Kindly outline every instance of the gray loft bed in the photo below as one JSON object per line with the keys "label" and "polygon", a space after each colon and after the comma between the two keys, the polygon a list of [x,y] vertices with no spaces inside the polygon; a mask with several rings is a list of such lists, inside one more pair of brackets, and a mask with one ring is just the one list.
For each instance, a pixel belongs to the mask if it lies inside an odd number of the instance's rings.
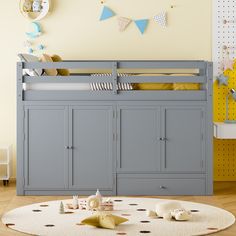
{"label": "gray loft bed", "polygon": [[[212,163],[212,63],[204,61],[65,61],[50,63],[35,63],[17,62],[17,195],[53,195],[92,194],[98,187],[104,194],[111,195],[209,195],[213,193]],[[139,90],[121,91],[117,89],[117,83],[197,83],[201,84],[200,90]],[[111,91],[73,90],[23,90],[24,84],[56,84],[105,83],[113,84]],[[27,76],[22,72],[26,69],[39,69],[59,68],[99,71],[109,71],[111,75],[92,76],[93,73],[82,72],[65,76]],[[186,75],[176,76],[170,76],[169,70],[190,70],[195,70],[193,76]],[[161,75],[148,76],[147,71],[151,70],[162,69]],[[145,70],[145,76],[135,76],[130,70],[136,71]],[[128,70],[128,76],[119,76],[119,70]],[[163,70],[168,72],[163,76]]]}

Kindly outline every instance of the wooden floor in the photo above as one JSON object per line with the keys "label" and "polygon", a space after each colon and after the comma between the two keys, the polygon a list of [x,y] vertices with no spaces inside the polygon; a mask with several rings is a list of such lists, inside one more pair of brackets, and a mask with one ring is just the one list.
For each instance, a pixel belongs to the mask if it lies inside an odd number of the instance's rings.
{"label": "wooden floor", "polygon": [[[214,187],[215,191],[214,196],[209,196],[205,197],[199,196],[162,197],[160,198],[165,198],[182,200],[191,201],[208,204],[223,208],[231,212],[236,216],[236,182],[216,182]],[[2,186],[2,183],[0,183],[0,217],[6,212],[14,208],[34,203],[46,201],[63,199],[67,199],[69,197],[52,197],[44,196],[40,197],[36,196],[32,196],[22,197],[16,196],[15,185],[16,184],[12,183],[7,187]],[[0,236],[21,236],[26,235],[9,229],[4,225],[0,222]],[[226,230],[213,235],[226,236],[236,236],[236,224]]]}

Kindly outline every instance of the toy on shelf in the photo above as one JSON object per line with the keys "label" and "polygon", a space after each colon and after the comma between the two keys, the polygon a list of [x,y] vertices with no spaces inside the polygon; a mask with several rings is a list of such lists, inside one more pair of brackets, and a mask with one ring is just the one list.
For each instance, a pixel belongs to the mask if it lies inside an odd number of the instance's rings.
{"label": "toy on shelf", "polygon": [[23,11],[26,12],[31,12],[32,10],[32,0],[25,0],[23,4]]}
{"label": "toy on shelf", "polygon": [[78,196],[73,196],[73,204],[72,202],[73,209],[77,209],[78,207]]}
{"label": "toy on shelf", "polygon": [[33,13],[34,12],[40,12],[42,8],[41,7],[41,0],[34,0],[32,6]]}

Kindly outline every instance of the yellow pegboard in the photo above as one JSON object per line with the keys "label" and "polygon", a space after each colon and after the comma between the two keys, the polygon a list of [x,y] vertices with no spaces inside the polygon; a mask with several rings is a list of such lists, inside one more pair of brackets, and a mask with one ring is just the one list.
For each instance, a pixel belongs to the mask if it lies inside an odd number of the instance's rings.
{"label": "yellow pegboard", "polygon": [[[224,140],[214,139],[214,180],[219,181],[236,181],[236,140]],[[214,114],[214,121],[224,122],[226,115],[226,97],[228,93],[231,88],[236,88],[236,62],[233,70],[227,70],[223,73],[229,77],[229,82],[228,86],[218,86],[217,80],[214,84],[214,102],[213,106]],[[229,119],[236,120],[236,102],[231,99],[229,101]]]}

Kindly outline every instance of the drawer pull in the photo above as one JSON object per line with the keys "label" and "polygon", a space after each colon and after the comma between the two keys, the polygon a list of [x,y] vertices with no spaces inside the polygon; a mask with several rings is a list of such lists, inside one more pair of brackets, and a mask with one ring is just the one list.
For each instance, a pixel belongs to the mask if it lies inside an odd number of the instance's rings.
{"label": "drawer pull", "polygon": [[161,141],[168,141],[168,139],[164,137],[165,138],[161,137],[160,140]]}
{"label": "drawer pull", "polygon": [[159,188],[162,189],[166,189],[166,187],[161,185]]}
{"label": "drawer pull", "polygon": [[65,149],[70,149],[70,147],[69,146],[65,146]]}

